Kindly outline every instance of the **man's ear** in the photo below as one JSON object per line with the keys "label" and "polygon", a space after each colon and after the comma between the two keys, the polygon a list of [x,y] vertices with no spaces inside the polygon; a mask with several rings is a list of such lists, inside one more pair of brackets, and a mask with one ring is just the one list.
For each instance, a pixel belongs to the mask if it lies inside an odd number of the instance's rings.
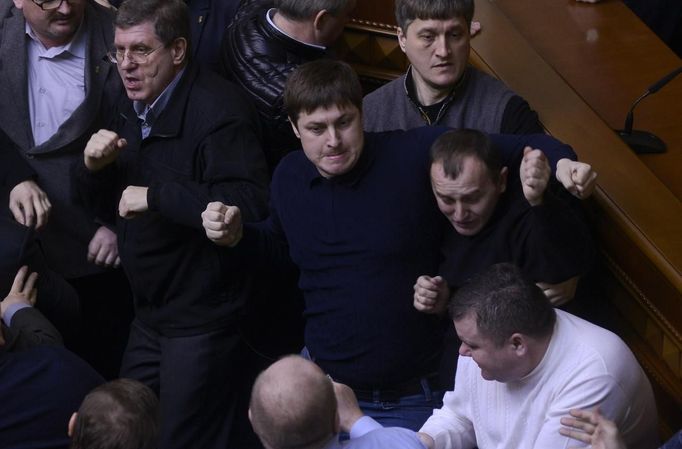
{"label": "man's ear", "polygon": [[508,173],[508,169],[505,165],[500,171],[499,182],[498,188],[500,193],[501,193],[505,192],[507,187]]}
{"label": "man's ear", "polygon": [[518,333],[513,333],[509,340],[509,343],[512,349],[517,356],[522,356],[526,354],[528,350],[527,343],[523,335]]}
{"label": "man's ear", "polygon": [[176,38],[171,45],[171,53],[173,60],[173,65],[181,65],[185,61],[187,54],[187,40],[184,38]]}
{"label": "man's ear", "polygon": [[316,34],[320,34],[323,30],[327,20],[330,14],[326,9],[322,9],[316,14],[313,20],[313,26]]}
{"label": "man's ear", "polygon": [[291,118],[292,117],[288,117],[288,120],[291,125],[292,128],[294,133],[299,140],[301,137],[298,129],[297,126]]}
{"label": "man's ear", "polygon": [[76,422],[78,414],[77,412],[74,412],[69,419],[67,431],[70,438],[72,438],[74,433]]}
{"label": "man's ear", "polygon": [[397,27],[397,37],[399,44],[400,47],[403,52],[406,52],[406,35],[403,31],[401,27]]}

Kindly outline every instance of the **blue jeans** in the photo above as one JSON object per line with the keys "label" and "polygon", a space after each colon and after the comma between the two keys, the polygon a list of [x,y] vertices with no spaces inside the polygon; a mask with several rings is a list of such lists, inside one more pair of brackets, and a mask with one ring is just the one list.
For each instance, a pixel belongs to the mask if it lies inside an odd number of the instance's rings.
{"label": "blue jeans", "polygon": [[[425,378],[420,379],[422,391],[420,394],[399,397],[392,401],[381,400],[381,391],[374,391],[375,399],[371,401],[357,399],[358,403],[364,414],[374,419],[385,427],[401,427],[417,431],[431,415],[434,409],[442,407],[442,401],[445,390],[432,390],[429,381]],[[307,360],[315,361],[305,346],[299,354]],[[342,433],[341,440],[348,440],[348,435]]]}
{"label": "blue jeans", "polygon": [[417,395],[405,396],[399,397],[392,401],[382,401],[377,399],[373,401],[359,400],[358,403],[363,412],[374,419],[385,427],[401,427],[413,430],[418,431],[427,419],[431,416],[434,409],[442,407],[443,390],[433,390],[426,379],[421,380],[423,392]]}

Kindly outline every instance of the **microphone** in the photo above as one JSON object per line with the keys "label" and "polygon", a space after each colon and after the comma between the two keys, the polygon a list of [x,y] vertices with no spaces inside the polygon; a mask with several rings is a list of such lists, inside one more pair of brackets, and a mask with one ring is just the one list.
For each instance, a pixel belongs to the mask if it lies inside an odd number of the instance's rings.
{"label": "microphone", "polygon": [[668,74],[650,86],[632,105],[627,115],[623,129],[616,131],[625,143],[627,143],[635,153],[639,154],[662,153],[666,151],[666,145],[660,138],[653,134],[645,131],[633,130],[634,112],[635,107],[639,104],[639,102],[648,96],[657,92],[671,81],[682,72],[682,67],[679,67]]}

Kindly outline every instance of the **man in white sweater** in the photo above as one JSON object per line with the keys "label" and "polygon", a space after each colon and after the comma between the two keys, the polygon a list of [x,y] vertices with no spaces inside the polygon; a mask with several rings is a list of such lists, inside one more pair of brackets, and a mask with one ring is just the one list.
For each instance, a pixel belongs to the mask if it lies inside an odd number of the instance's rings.
{"label": "man in white sweater", "polygon": [[553,309],[544,295],[533,283],[525,279],[518,268],[509,264],[498,264],[471,280],[456,293],[450,303],[450,314],[462,343],[457,368],[454,391],[446,393],[443,407],[435,411],[420,430],[420,438],[432,449],[562,449],[586,446],[581,442],[560,434],[560,418],[576,408],[590,409],[598,405],[604,416],[616,422],[628,447],[650,449],[658,448],[656,407],[649,381],[628,347],[615,334],[565,312]]}

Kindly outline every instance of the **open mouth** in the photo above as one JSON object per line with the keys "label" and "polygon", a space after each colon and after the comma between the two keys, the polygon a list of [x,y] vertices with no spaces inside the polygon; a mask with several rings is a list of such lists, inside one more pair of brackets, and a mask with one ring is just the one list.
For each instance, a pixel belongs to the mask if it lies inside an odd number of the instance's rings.
{"label": "open mouth", "polygon": [[123,79],[125,88],[130,90],[139,89],[141,85],[141,81],[135,77],[125,76]]}

